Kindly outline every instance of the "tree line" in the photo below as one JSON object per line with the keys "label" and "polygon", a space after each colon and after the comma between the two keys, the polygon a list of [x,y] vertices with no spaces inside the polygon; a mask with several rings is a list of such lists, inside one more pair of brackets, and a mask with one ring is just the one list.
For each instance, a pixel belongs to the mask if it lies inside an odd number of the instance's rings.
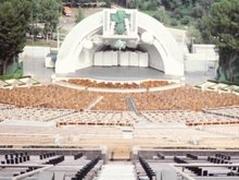
{"label": "tree line", "polygon": [[[192,34],[200,36],[201,42],[212,43],[216,43],[219,50],[220,58],[217,78],[220,80],[234,82],[239,82],[239,0],[131,0],[127,6],[131,8],[137,8],[153,16],[166,25],[186,25],[189,27],[193,27],[196,32],[192,32]],[[43,24],[43,33],[46,38],[51,37],[52,33],[56,30],[58,23],[60,14],[62,11],[62,0],[0,0],[0,74],[4,74],[7,66],[11,63],[12,59],[20,53],[25,45],[27,33],[35,37],[39,30],[39,24]],[[119,2],[119,0],[104,0],[111,5],[112,2]],[[63,0],[64,2],[73,1],[80,2],[77,0]]]}
{"label": "tree line", "polygon": [[18,56],[18,54],[22,52],[26,42],[26,35],[28,34],[31,36],[36,37],[40,30],[39,25],[40,23],[43,24],[42,32],[47,39],[56,29],[58,24],[59,16],[61,12],[61,0],[0,0],[0,75],[5,74],[8,65],[12,63],[13,59]]}
{"label": "tree line", "polygon": [[217,71],[217,79],[222,81],[226,81],[235,82],[239,83],[239,0],[132,0],[126,5],[130,8],[136,8],[154,17],[164,24],[168,26],[180,27],[181,28],[186,28],[188,32],[188,35],[194,38],[194,42],[199,43],[215,43],[219,51],[219,67]]}

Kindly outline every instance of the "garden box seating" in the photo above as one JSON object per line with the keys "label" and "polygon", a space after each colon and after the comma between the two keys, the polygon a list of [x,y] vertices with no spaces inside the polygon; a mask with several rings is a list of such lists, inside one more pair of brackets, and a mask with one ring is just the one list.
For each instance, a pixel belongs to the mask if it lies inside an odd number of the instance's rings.
{"label": "garden box seating", "polygon": [[2,88],[6,87],[11,86],[11,85],[3,80],[0,80],[0,88]]}

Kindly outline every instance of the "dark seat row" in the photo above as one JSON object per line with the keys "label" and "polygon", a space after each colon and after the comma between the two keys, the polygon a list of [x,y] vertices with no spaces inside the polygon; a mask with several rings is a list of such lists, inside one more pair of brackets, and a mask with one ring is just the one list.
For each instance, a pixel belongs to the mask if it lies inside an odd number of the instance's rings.
{"label": "dark seat row", "polygon": [[174,156],[174,161],[177,163],[181,164],[188,163],[186,161],[176,156]]}
{"label": "dark seat row", "polygon": [[210,162],[214,163],[215,164],[230,164],[233,163],[227,160],[221,159],[222,158],[208,156],[207,160]]}
{"label": "dark seat row", "polygon": [[40,158],[41,160],[44,159],[55,156],[56,155],[55,152],[51,152],[53,153],[45,153],[40,155]]}
{"label": "dark seat row", "polygon": [[21,175],[28,172],[38,169],[38,167],[29,167],[24,171],[17,172],[13,174],[14,177],[17,176]]}
{"label": "dark seat row", "polygon": [[193,160],[197,160],[198,158],[198,156],[191,154],[186,154],[187,157],[193,159]]}
{"label": "dark seat row", "polygon": [[157,152],[157,156],[161,159],[165,159],[165,155],[159,152],[158,154]]}
{"label": "dark seat row", "polygon": [[95,166],[100,160],[101,159],[98,155],[98,157],[91,161],[87,164],[81,169],[76,173],[75,177],[72,178],[72,180],[81,180],[86,177],[86,176]]}
{"label": "dark seat row", "polygon": [[28,155],[28,153],[26,152],[22,153],[24,152],[20,153],[10,154],[5,154],[4,157],[5,155],[5,159],[13,159],[15,157],[20,157]]}
{"label": "dark seat row", "polygon": [[140,163],[147,175],[150,180],[154,180],[156,178],[156,174],[155,173],[149,165],[148,162],[141,157],[139,155],[139,161]]}
{"label": "dark seat row", "polygon": [[[196,167],[189,167],[191,166],[187,167],[186,168],[191,171],[198,176],[208,176],[208,171],[206,170],[202,170],[202,168]],[[179,164],[187,164],[188,162],[176,156],[175,155],[174,160],[175,162]],[[192,159],[198,159],[198,157],[194,155],[190,154],[186,154],[186,156]]]}
{"label": "dark seat row", "polygon": [[201,168],[197,167],[185,167],[188,169],[198,176],[199,176],[203,175],[201,176],[207,176],[208,174],[208,173],[205,169],[204,172]]}
{"label": "dark seat row", "polygon": [[215,158],[216,157],[227,160],[231,160],[231,156],[222,154],[215,154]]}
{"label": "dark seat row", "polygon": [[79,154],[74,155],[74,160],[76,160],[82,157],[83,155],[83,153],[79,153]]}
{"label": "dark seat row", "polygon": [[10,159],[5,159],[5,161],[1,161],[1,164],[17,164],[25,162],[30,160],[30,156],[28,155],[24,156],[14,157]]}
{"label": "dark seat row", "polygon": [[63,155],[56,158],[52,159],[51,159],[44,164],[51,164],[55,165],[62,162],[63,160],[64,162],[64,156]]}

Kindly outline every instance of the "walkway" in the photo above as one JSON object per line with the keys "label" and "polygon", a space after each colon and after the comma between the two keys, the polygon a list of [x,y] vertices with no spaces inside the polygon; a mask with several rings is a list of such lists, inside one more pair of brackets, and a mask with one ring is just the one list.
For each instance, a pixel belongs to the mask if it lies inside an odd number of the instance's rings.
{"label": "walkway", "polygon": [[102,172],[101,170],[99,177],[96,179],[99,180],[136,180],[136,174],[134,166],[131,162],[120,162],[116,161],[118,162],[110,162],[102,167]]}

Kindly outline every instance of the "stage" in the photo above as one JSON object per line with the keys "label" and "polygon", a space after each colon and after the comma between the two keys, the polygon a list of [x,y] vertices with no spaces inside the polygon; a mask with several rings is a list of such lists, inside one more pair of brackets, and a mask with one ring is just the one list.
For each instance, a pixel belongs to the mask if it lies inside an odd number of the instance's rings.
{"label": "stage", "polygon": [[155,79],[160,80],[160,79],[164,80],[173,79],[180,79],[180,77],[174,76],[169,76],[158,70],[152,68],[134,67],[107,67],[93,66],[87,68],[81,69],[75,72],[76,73],[62,74],[56,74],[57,77],[61,77],[72,78],[72,79],[77,78],[90,78],[98,80],[113,81],[135,81],[149,79]]}

